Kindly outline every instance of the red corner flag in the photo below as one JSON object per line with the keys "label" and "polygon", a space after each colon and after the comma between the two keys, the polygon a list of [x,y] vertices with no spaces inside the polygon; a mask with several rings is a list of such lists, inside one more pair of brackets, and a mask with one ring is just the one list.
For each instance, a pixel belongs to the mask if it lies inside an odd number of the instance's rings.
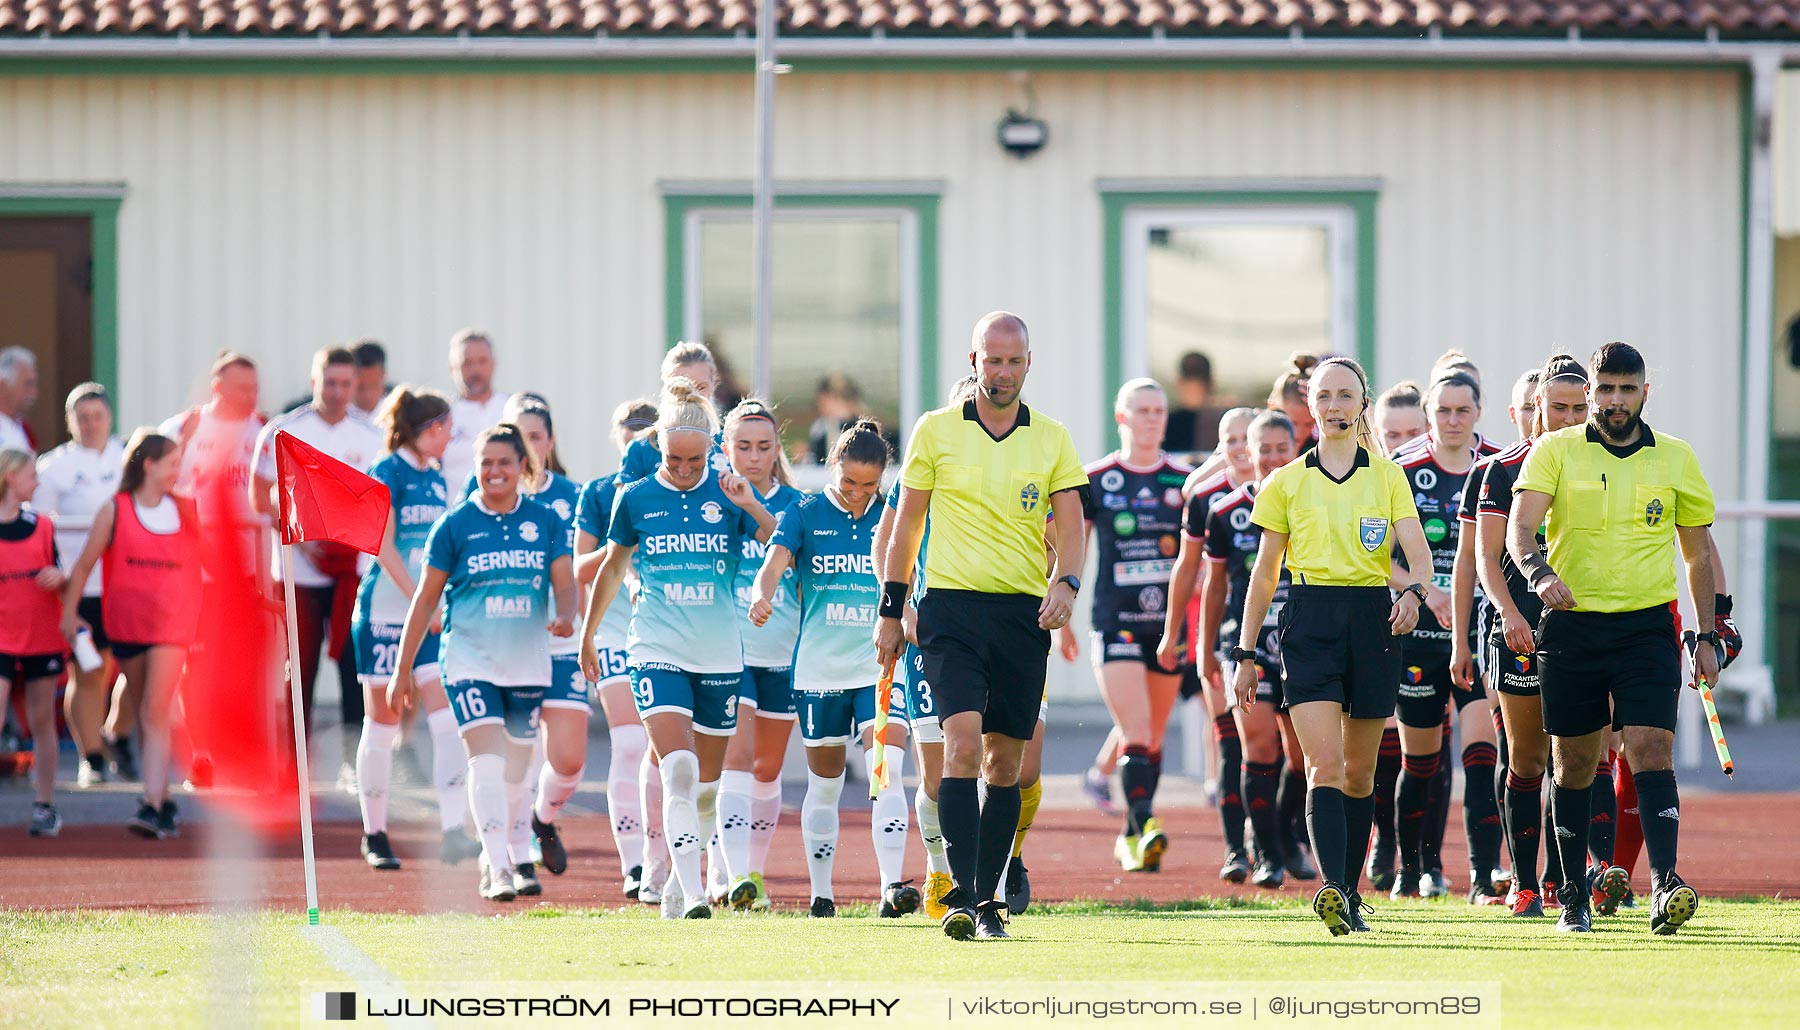
{"label": "red corner flag", "polygon": [[387,486],[286,432],[278,432],[275,441],[279,502],[279,528],[282,544],[324,540],[336,542],[369,554],[379,553],[389,515],[390,497]]}

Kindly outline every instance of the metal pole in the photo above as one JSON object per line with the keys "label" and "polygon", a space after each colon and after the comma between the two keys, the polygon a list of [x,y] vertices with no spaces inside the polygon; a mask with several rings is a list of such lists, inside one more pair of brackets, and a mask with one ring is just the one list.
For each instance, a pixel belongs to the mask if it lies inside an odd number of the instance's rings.
{"label": "metal pole", "polygon": [[310,777],[303,703],[303,686],[299,680],[301,665],[296,615],[296,605],[291,544],[282,546],[283,581],[288,645],[288,678],[297,766],[299,807],[301,826],[308,923],[316,926],[319,922],[319,909],[310,802]]}
{"label": "metal pole", "polygon": [[[1751,506],[1767,503],[1770,465],[1773,286],[1774,273],[1772,213],[1773,171],[1771,128],[1781,61],[1779,54],[1761,50],[1750,59],[1752,116],[1745,130],[1750,133],[1746,239],[1744,407],[1742,417],[1744,447],[1742,497]],[[1747,601],[1733,613],[1752,652],[1732,672],[1731,679],[1759,694],[1770,684],[1773,649],[1766,616],[1772,608],[1772,585],[1765,576],[1768,545],[1767,522],[1755,517],[1743,523],[1738,568],[1732,582],[1736,595]]]}
{"label": "metal pole", "polygon": [[755,366],[753,379],[756,396],[771,398],[772,335],[771,331],[773,180],[773,152],[776,19],[778,0],[760,0],[758,9],[755,102],[755,173],[753,195],[753,302]]}

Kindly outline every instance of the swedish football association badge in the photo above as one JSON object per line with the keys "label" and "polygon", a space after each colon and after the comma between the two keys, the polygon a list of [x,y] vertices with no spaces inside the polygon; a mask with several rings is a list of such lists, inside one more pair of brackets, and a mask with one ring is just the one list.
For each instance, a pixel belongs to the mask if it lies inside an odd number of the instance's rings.
{"label": "swedish football association badge", "polygon": [[1388,530],[1388,519],[1378,517],[1365,517],[1360,519],[1360,541],[1366,551],[1374,552],[1386,541]]}
{"label": "swedish football association badge", "polygon": [[1654,498],[1647,503],[1645,510],[1646,526],[1658,526],[1664,514],[1664,507],[1660,499]]}
{"label": "swedish football association badge", "polygon": [[1020,502],[1023,511],[1028,513],[1035,510],[1040,499],[1040,491],[1035,483],[1027,483],[1020,492]]}

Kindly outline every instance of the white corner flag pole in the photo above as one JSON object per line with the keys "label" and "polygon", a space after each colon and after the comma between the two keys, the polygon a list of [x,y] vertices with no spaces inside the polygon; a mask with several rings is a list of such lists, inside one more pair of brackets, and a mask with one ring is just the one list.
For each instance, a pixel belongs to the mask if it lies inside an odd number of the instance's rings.
{"label": "white corner flag pole", "polygon": [[283,543],[281,547],[288,655],[288,691],[290,695],[298,781],[298,790],[307,908],[308,925],[319,925],[319,910],[311,810],[310,779],[303,699],[303,686],[299,681],[300,662],[292,554],[292,545]]}

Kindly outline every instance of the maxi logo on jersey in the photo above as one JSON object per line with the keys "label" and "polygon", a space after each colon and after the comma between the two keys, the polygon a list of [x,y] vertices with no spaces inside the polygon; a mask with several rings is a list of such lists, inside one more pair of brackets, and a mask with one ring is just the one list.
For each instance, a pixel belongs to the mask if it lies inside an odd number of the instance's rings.
{"label": "maxi logo on jersey", "polygon": [[830,691],[866,687],[879,677],[870,630],[876,622],[879,588],[876,564],[869,547],[884,504],[875,500],[859,518],[839,506],[829,494],[812,494],[787,510],[771,543],[792,552],[799,571],[800,631],[793,658],[795,689],[803,691]]}

